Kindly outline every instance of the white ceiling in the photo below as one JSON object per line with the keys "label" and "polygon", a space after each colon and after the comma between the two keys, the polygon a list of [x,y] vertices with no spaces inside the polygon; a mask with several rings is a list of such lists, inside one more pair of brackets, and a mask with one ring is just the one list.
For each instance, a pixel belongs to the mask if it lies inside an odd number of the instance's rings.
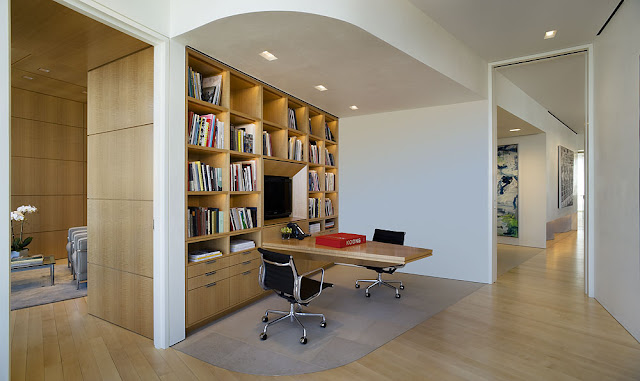
{"label": "white ceiling", "polygon": [[[538,134],[545,132],[532,125],[500,107],[497,107],[497,139]],[[518,129],[519,127],[520,131],[511,132],[510,129]]]}
{"label": "white ceiling", "polygon": [[[349,23],[321,16],[291,12],[263,12],[236,16],[215,21],[180,36],[181,41],[227,64],[340,117],[352,116],[480,100],[479,96],[452,80],[367,32]],[[267,49],[279,58],[274,61],[268,62],[257,54]],[[321,93],[313,87],[321,84],[329,89]],[[348,108],[353,104],[360,108],[354,112]]]}
{"label": "white ceiling", "polygon": [[577,133],[584,133],[585,127],[585,91],[586,53],[580,53],[523,64],[508,66],[497,70],[526,93]]}
{"label": "white ceiling", "polygon": [[[489,61],[495,61],[565,48],[592,42],[598,32],[618,4],[620,0],[481,0],[409,0],[446,30],[468,46],[480,56]],[[556,38],[544,40],[544,33],[549,30],[558,30]]]}

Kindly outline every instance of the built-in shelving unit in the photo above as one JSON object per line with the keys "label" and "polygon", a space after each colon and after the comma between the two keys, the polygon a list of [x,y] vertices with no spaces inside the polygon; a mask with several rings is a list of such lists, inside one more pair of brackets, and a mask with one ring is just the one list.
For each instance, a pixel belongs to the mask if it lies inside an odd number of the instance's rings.
{"label": "built-in shelving unit", "polygon": [[[280,229],[290,222],[295,222],[305,231],[309,231],[309,224],[320,224],[320,231],[313,235],[338,232],[338,145],[338,119],[331,115],[279,90],[254,79],[194,50],[187,48],[187,66],[204,78],[221,75],[220,105],[190,97],[188,87],[185,91],[185,129],[186,155],[185,164],[197,161],[215,168],[222,168],[222,191],[186,191],[185,214],[188,226],[188,207],[214,208],[223,215],[220,232],[189,237],[187,228],[185,247],[186,275],[186,330],[191,330],[227,314],[259,298],[265,294],[258,284],[257,275],[260,259],[256,249],[231,253],[231,241],[235,239],[253,240],[258,248],[264,239],[280,239]],[[292,177],[293,191],[293,211],[290,217],[264,221],[263,179],[265,175]],[[189,144],[189,112],[201,115],[213,114],[223,124],[224,138],[223,148]],[[249,164],[255,171],[255,185],[252,191],[232,191],[231,167],[235,163]],[[243,208],[257,208],[257,218],[252,229],[231,230],[230,209]],[[248,152],[232,148],[231,130],[233,126],[252,133],[253,149]],[[193,263],[188,262],[188,253],[196,250],[221,251],[223,255],[208,261]],[[309,218],[309,197],[320,201],[319,215],[315,218]],[[299,271],[303,272],[324,264],[310,261],[296,261]],[[298,140],[302,150],[296,159],[289,155],[291,138]],[[317,172],[320,188],[315,190],[309,190],[309,170]],[[335,190],[327,191],[325,181],[326,172],[335,175]],[[271,145],[270,156],[263,146],[263,133],[268,133]],[[324,211],[327,200],[331,200],[334,213],[328,217]],[[317,146],[317,161],[310,156],[310,145]],[[326,152],[333,154],[334,165],[328,165]],[[327,139],[326,128],[331,130],[333,138]],[[190,80],[190,71],[186,69],[187,87]],[[290,122],[291,112],[295,117],[295,125]],[[187,170],[186,189],[189,183],[189,174]]]}

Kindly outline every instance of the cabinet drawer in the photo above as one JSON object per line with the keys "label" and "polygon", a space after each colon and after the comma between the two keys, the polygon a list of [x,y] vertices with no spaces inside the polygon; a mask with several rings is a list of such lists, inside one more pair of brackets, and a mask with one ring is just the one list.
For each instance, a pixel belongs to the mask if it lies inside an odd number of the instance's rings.
{"label": "cabinet drawer", "polygon": [[259,269],[255,268],[241,273],[230,278],[229,277],[230,297],[230,305],[232,306],[236,304],[241,303],[248,299],[257,295],[264,291],[259,284],[258,273],[259,275]]}
{"label": "cabinet drawer", "polygon": [[215,314],[229,307],[229,278],[228,278],[187,292],[187,325],[191,325],[199,321]]}
{"label": "cabinet drawer", "polygon": [[199,263],[195,265],[189,265],[187,268],[187,278],[191,278],[202,275],[209,272],[223,268],[229,266],[229,257],[225,255],[221,257]]}
{"label": "cabinet drawer", "polygon": [[229,275],[230,277],[236,275],[237,275],[252,269],[259,268],[261,261],[260,259],[255,259],[251,260],[248,260],[244,262],[242,262],[234,266],[229,267]]}
{"label": "cabinet drawer", "polygon": [[260,253],[255,249],[240,252],[232,254],[229,258],[229,266],[233,266],[239,264],[243,262],[249,261],[258,258],[256,259],[260,260]]}
{"label": "cabinet drawer", "polygon": [[202,275],[188,279],[188,290],[192,290],[209,284],[213,282],[217,282],[221,280],[229,277],[229,269],[230,268],[226,267],[218,270],[213,270]]}

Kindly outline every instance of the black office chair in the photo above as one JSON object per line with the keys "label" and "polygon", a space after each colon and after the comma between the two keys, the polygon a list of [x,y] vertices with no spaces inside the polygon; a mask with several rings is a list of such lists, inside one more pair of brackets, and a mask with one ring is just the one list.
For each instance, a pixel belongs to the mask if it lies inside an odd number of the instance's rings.
{"label": "black office chair", "polygon": [[[306,313],[302,312],[302,306],[307,306],[309,302],[321,294],[323,289],[334,286],[333,284],[324,282],[324,269],[322,268],[300,275],[298,275],[292,256],[266,250],[259,248],[258,250],[261,254],[262,262],[259,273],[259,282],[263,289],[267,290],[271,289],[279,296],[287,300],[290,304],[290,311],[267,310],[262,318],[262,322],[268,322],[265,326],[263,331],[260,335],[261,340],[267,340],[267,328],[271,325],[289,318],[298,322],[303,330],[303,335],[300,340],[301,344],[307,344],[307,336],[305,327],[297,317],[302,316],[314,316],[322,318],[320,326],[326,328],[326,320],[324,314]],[[319,281],[305,277],[322,271],[321,281]],[[283,314],[279,318],[270,322],[268,317],[269,313]]]}
{"label": "black office chair", "polygon": [[[401,295],[398,290],[403,290],[404,286],[401,281],[384,281],[381,277],[382,273],[392,274],[399,268],[403,267],[403,265],[396,265],[398,266],[383,267],[364,266],[365,268],[373,270],[377,272],[378,276],[376,280],[356,280],[355,284],[355,288],[360,288],[359,282],[371,282],[372,284],[365,289],[365,297],[370,297],[370,289],[375,286],[384,285],[395,290],[395,297],[400,299]],[[403,245],[404,243],[405,232],[392,231],[379,229],[375,229],[374,235],[372,240],[374,241],[399,245]],[[399,289],[392,285],[392,283],[400,283]]]}

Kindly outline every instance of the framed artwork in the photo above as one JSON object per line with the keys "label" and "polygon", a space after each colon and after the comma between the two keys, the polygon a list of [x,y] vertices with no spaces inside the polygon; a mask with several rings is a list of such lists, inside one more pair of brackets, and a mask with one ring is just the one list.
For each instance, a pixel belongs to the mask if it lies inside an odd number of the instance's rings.
{"label": "framed artwork", "polygon": [[512,144],[510,145],[502,145],[497,147],[497,232],[498,236],[518,237],[518,144]]}
{"label": "framed artwork", "polygon": [[558,146],[558,177],[558,207],[561,208],[569,207],[574,205],[574,165],[575,157],[574,152],[563,146]]}

